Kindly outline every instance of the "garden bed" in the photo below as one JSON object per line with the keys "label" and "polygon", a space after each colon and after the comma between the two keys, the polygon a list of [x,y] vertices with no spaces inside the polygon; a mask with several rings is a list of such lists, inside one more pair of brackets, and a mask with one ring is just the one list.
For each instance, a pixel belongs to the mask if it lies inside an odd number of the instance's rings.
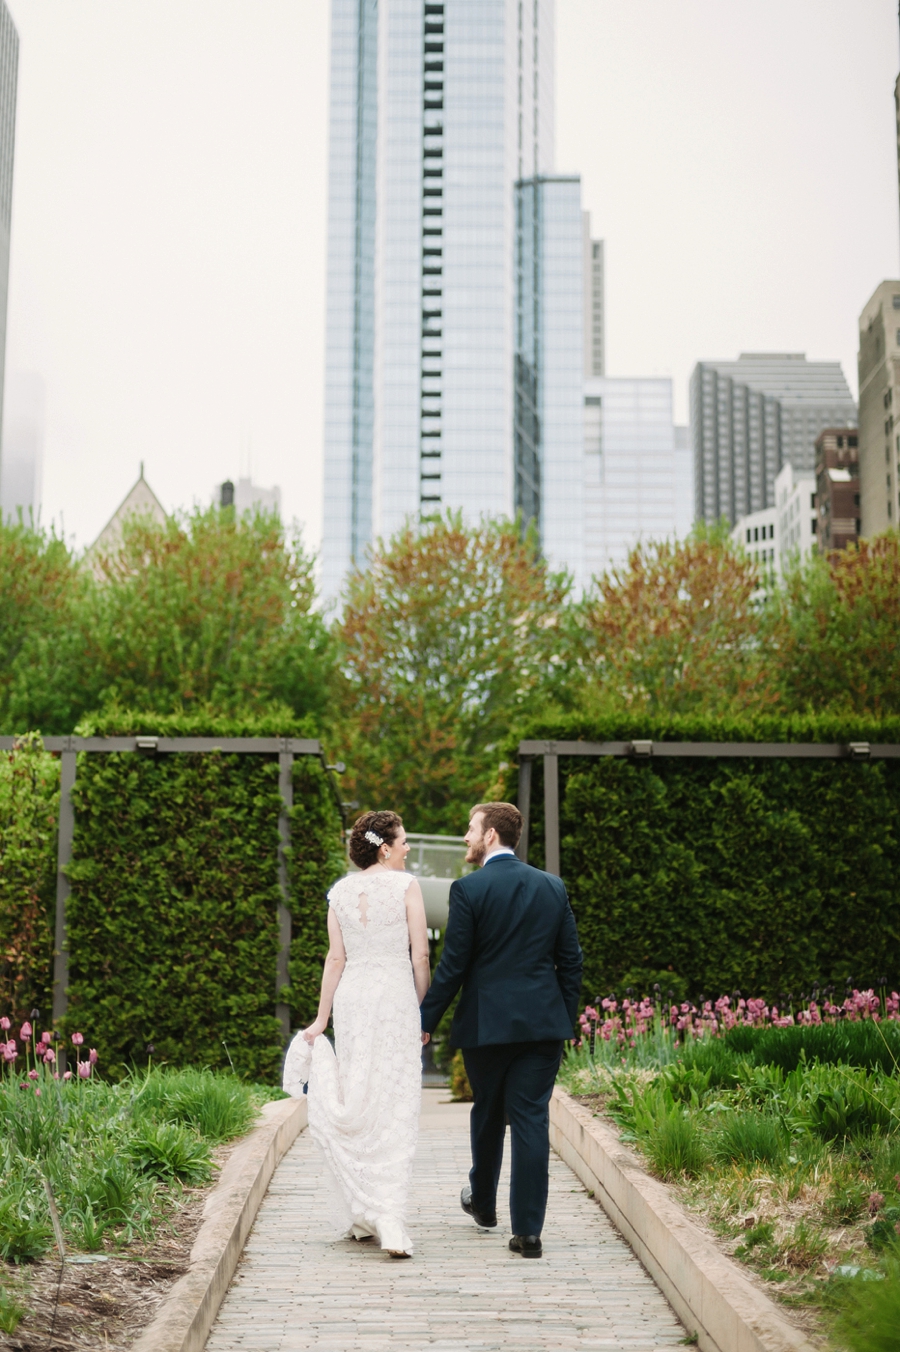
{"label": "garden bed", "polygon": [[866,1017],[835,1016],[826,1024],[776,1026],[760,1016],[757,1026],[708,1027],[674,1028],[669,1020],[629,1018],[630,1010],[607,1010],[607,1039],[597,1036],[592,1054],[588,1040],[568,1055],[560,1075],[560,1085],[616,1127],[620,1138],[636,1148],[653,1174],[671,1184],[680,1200],[707,1226],[722,1251],[746,1266],[810,1337],[823,1343],[832,1330],[854,1317],[859,1328],[842,1331],[838,1345],[861,1352],[887,1352],[900,1346],[900,1283],[897,1278],[900,1238],[900,1029],[887,1015],[895,1011],[868,994]]}
{"label": "garden bed", "polygon": [[[156,1069],[131,1075],[114,1085],[95,1077],[93,1064],[78,1044],[72,1049],[79,1060],[72,1079],[57,1078],[52,1048],[28,1028],[6,1058],[8,1070],[0,1082],[0,1258],[0,1345],[21,1352],[128,1346],[152,1317],[169,1288],[185,1273],[206,1198],[237,1139],[249,1130],[271,1091],[245,1084],[234,1076],[206,1071]],[[25,1071],[13,1067],[27,1053]],[[67,1254],[60,1265],[59,1239]]]}

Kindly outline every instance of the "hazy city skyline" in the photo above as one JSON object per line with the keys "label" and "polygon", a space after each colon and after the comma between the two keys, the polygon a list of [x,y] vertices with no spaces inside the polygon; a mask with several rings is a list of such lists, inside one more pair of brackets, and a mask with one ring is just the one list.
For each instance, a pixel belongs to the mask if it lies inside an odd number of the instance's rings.
{"label": "hazy city skyline", "polygon": [[[308,542],[318,547],[321,529],[328,41],[327,0],[191,0],[117,5],[111,0],[8,0],[21,40],[6,371],[38,371],[46,386],[44,520],[64,514],[66,533],[89,544],[135,480],[142,459],[148,480],[168,508],[208,502],[214,483],[250,472],[256,482],[281,485],[284,515],[300,519]],[[676,421],[687,419],[687,382],[695,361],[735,359],[741,351],[793,351],[840,363],[855,393],[857,317],[876,284],[900,273],[893,93],[899,59],[893,0],[761,0],[748,12],[711,0],[557,1],[557,168],[579,171],[595,237],[605,239],[607,372],[614,376],[673,376]]]}

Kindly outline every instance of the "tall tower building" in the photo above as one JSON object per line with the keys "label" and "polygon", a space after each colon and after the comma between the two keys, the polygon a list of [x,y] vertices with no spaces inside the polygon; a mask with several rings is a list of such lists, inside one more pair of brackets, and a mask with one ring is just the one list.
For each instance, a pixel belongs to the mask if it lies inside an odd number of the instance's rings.
{"label": "tall tower building", "polygon": [[5,363],[11,216],[17,89],[18,50],[18,35],[5,1],[0,0],[0,426],[2,426]]}
{"label": "tall tower building", "polygon": [[583,294],[584,316],[584,374],[586,379],[605,376],[605,304],[604,241],[592,238],[590,212],[583,212]]}
{"label": "tall tower building", "polygon": [[[536,520],[550,561],[580,567],[578,531],[560,557],[557,542],[566,540],[565,493],[579,479],[581,458],[580,398],[582,302],[580,182],[553,175],[554,0],[332,0],[332,24],[326,368],[325,495],[322,590],[327,601],[336,597],[350,565],[363,562],[367,546],[403,525],[453,507],[472,519],[517,511]],[[564,335],[572,311],[575,337]]]}
{"label": "tall tower building", "polygon": [[694,458],[695,518],[712,523],[724,516],[733,526],[739,518],[775,505],[775,480],[784,463],[790,463],[797,473],[814,473],[816,440],[822,429],[856,423],[856,407],[839,363],[808,362],[804,354],[743,354],[734,362],[698,362],[690,381],[690,422]]}
{"label": "tall tower building", "polygon": [[900,284],[899,280],[881,282],[864,308],[859,320],[859,446],[860,534],[868,537],[896,527],[900,521]]}

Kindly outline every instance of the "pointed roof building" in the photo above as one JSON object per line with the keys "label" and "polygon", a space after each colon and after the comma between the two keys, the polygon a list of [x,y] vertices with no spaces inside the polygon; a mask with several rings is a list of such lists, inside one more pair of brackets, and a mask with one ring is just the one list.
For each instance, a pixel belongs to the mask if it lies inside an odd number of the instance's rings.
{"label": "pointed roof building", "polygon": [[166,513],[159,500],[144,478],[144,467],[141,461],[139,477],[113,515],[88,550],[86,556],[89,563],[97,561],[100,557],[115,553],[121,545],[123,525],[130,516],[148,516],[163,525],[168,518]]}

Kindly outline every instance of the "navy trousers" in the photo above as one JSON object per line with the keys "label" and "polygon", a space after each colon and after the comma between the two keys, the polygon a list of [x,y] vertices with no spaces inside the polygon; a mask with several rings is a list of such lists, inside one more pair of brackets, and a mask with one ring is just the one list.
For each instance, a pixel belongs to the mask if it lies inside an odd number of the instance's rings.
{"label": "navy trousers", "polygon": [[463,1049],[463,1057],[474,1099],[470,1122],[471,1145],[473,1164],[469,1175],[474,1209],[485,1216],[494,1216],[507,1120],[511,1131],[511,1160],[510,1216],[513,1235],[540,1235],[543,1227],[548,1191],[549,1143],[549,1102],[561,1059],[563,1043],[555,1040],[502,1044]]}

